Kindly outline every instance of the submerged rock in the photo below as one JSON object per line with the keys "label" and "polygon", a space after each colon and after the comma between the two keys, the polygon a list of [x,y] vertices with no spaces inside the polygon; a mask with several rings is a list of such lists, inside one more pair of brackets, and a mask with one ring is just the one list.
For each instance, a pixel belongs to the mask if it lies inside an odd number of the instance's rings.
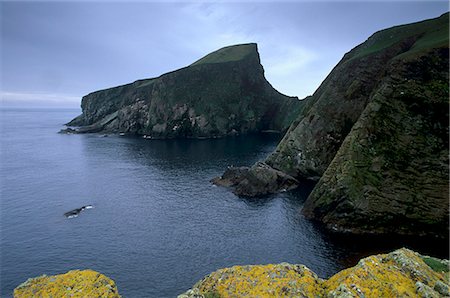
{"label": "submerged rock", "polygon": [[115,282],[109,278],[102,274],[92,270],[73,270],[64,274],[49,276],[44,275],[34,278],[29,279],[14,289],[14,298],[37,297],[95,297],[116,298],[120,298]]}
{"label": "submerged rock", "polygon": [[367,297],[444,297],[449,295],[448,266],[446,272],[435,271],[427,265],[419,254],[407,249],[400,249],[391,253],[371,256],[360,260],[356,266],[339,272],[327,280],[322,279],[304,265],[294,265],[286,263],[263,265],[237,266],[218,270],[206,276],[194,285],[192,289],[178,296],[179,298],[206,297]]}
{"label": "submerged rock", "polygon": [[139,80],[130,84],[93,92],[83,97],[81,105],[83,114],[68,122],[67,126],[79,126],[64,131],[71,133],[107,132],[146,135],[152,138],[203,138],[220,137],[268,130],[285,131],[301,109],[303,103],[296,98],[283,95],[274,89],[265,78],[256,44],[241,44],[220,49],[206,56],[187,67],[162,75],[158,78]]}

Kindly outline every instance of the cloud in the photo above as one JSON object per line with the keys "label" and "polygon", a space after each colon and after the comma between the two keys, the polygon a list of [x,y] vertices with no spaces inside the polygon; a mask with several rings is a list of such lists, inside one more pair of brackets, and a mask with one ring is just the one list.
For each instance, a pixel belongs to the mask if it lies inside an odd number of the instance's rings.
{"label": "cloud", "polygon": [[66,106],[71,106],[75,107],[80,105],[81,100],[81,96],[64,94],[40,93],[14,92],[5,92],[0,92],[1,101],[3,106],[17,105],[30,104],[28,103],[44,104]]}
{"label": "cloud", "polygon": [[273,49],[270,55],[265,60],[265,65],[266,70],[274,76],[289,76],[298,71],[304,68],[315,61],[319,57],[313,52],[305,48],[297,46],[291,46],[289,47],[281,47],[277,49]]}

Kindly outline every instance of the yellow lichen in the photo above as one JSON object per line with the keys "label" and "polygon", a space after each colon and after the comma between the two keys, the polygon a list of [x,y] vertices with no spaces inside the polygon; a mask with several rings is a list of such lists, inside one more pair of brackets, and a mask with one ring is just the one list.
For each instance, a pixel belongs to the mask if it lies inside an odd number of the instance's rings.
{"label": "yellow lichen", "polygon": [[275,265],[271,264],[267,265],[239,266],[217,270],[204,278],[196,284],[194,288],[179,297],[223,297],[345,297],[417,297],[420,291],[428,291],[428,296],[432,297],[441,295],[446,296],[442,291],[448,291],[449,282],[442,273],[433,271],[422,259],[418,253],[405,249],[400,249],[391,253],[372,256],[363,259],[354,267],[341,271],[327,280],[322,280],[313,272],[303,265],[293,265],[285,263]]}
{"label": "yellow lichen", "polygon": [[29,279],[14,290],[14,298],[25,297],[92,297],[113,298],[120,297],[114,281],[104,275],[92,270],[73,270],[64,274],[49,276],[44,275],[36,278]]}
{"label": "yellow lichen", "polygon": [[200,292],[203,294],[213,292],[222,297],[265,297],[269,296],[278,297],[289,297],[293,296],[300,297],[319,297],[323,294],[322,289],[318,286],[321,281],[314,273],[304,266],[299,265],[281,264],[277,265],[269,264],[270,265],[250,266],[236,266],[219,270],[207,276],[198,284]]}
{"label": "yellow lichen", "polygon": [[427,265],[423,261],[418,254],[406,249],[401,249],[389,254],[371,256],[362,260],[354,267],[341,271],[323,283],[323,285],[327,293],[336,290],[340,285],[344,285],[356,296],[363,294],[366,298],[375,297],[417,297],[416,282],[424,282],[433,288],[437,281],[441,281],[447,283],[443,275],[434,271]]}

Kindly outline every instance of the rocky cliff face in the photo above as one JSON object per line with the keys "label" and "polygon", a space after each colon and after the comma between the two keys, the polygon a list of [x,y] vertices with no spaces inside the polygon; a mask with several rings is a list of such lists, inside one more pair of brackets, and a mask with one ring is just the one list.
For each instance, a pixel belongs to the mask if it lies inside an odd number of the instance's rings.
{"label": "rocky cliff face", "polygon": [[[336,230],[369,233],[431,234],[444,238],[448,237],[448,180],[449,176],[448,157],[448,121],[449,99],[448,87],[449,71],[449,18],[448,13],[438,18],[412,24],[395,27],[377,32],[364,43],[347,53],[305,105],[274,152],[265,162],[270,167],[298,179],[320,180],[305,203],[304,212],[307,216],[325,222],[329,228]],[[266,193],[275,192],[283,187],[276,186]]]}
{"label": "rocky cliff face", "polygon": [[63,274],[52,276],[48,276],[44,275],[39,277],[29,279],[14,289],[14,298],[29,297],[95,297],[116,298],[120,298],[117,288],[114,281],[104,275],[92,270],[74,270]]}
{"label": "rocky cliff face", "polygon": [[[360,260],[356,266],[342,271],[327,280],[322,279],[304,265],[294,265],[286,263],[277,264],[245,266],[236,266],[219,270],[208,275],[194,285],[192,289],[177,298],[236,297],[376,297],[445,297],[450,296],[448,276],[448,261],[424,257],[408,249],[400,249],[391,253],[372,256]],[[434,269],[427,264],[433,265]]]}
{"label": "rocky cliff face", "polygon": [[295,97],[287,97],[276,91],[265,79],[256,44],[244,44],[223,48],[210,54],[189,66],[153,79],[140,80],[133,83],[91,93],[83,97],[81,106],[83,114],[69,122],[67,126],[80,126],[71,132],[116,132],[145,135],[156,138],[191,137],[215,137],[268,130],[285,131],[304,105]]}

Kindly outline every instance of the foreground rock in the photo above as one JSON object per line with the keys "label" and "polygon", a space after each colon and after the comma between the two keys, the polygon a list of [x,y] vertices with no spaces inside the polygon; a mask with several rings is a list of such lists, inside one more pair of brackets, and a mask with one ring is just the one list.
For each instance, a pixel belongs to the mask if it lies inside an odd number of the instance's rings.
{"label": "foreground rock", "polygon": [[92,270],[74,270],[63,274],[51,276],[44,275],[39,277],[29,279],[14,289],[14,298],[27,297],[96,297],[119,298],[120,296],[114,281],[104,275]]}
{"label": "foreground rock", "polygon": [[229,167],[221,177],[217,177],[211,180],[212,183],[219,186],[232,187],[235,194],[242,196],[250,196],[250,197],[294,189],[298,186],[298,181],[294,178],[280,171],[274,169],[263,163],[258,163],[251,167]]}
{"label": "foreground rock", "polygon": [[[400,249],[391,253],[373,256],[363,259],[354,267],[341,271],[327,280],[322,279],[304,265],[295,265],[284,263],[273,265],[235,266],[230,268],[221,269],[208,275],[194,285],[192,289],[178,296],[178,298],[201,297],[367,297],[449,297],[448,260],[440,260],[422,256],[408,249]],[[425,261],[433,265],[436,270],[430,267]]]}
{"label": "foreground rock", "polygon": [[295,97],[288,97],[277,92],[265,79],[256,44],[244,44],[223,48],[206,56],[189,66],[163,75],[157,78],[141,80],[125,85],[94,92],[83,97],[81,105],[83,113],[66,125],[79,128],[69,128],[62,132],[71,133],[106,132],[144,135],[148,138],[202,138],[219,137],[268,130],[285,131],[301,109],[303,104]]}
{"label": "foreground rock", "polygon": [[[329,229],[360,233],[388,233],[430,235],[448,239],[449,217],[449,150],[449,87],[449,13],[438,18],[391,28],[377,32],[365,42],[346,54],[313,95],[305,101],[305,105],[274,152],[264,161],[268,166],[298,179],[304,178],[319,181],[304,205],[304,213],[311,218],[324,222]],[[276,186],[272,189],[263,189],[257,194],[279,191]],[[237,177],[235,185],[240,185]]]}

